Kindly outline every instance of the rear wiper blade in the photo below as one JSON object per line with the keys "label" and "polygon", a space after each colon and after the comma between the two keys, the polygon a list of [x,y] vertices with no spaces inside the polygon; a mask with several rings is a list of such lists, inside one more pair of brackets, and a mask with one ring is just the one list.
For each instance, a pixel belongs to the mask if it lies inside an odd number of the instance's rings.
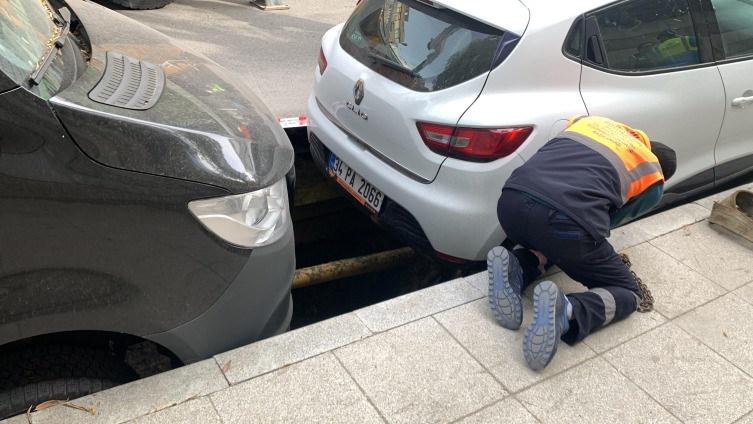
{"label": "rear wiper blade", "polygon": [[71,11],[66,7],[59,8],[59,17],[53,18],[56,24],[62,25],[60,33],[55,39],[51,47],[44,57],[43,61],[41,63],[29,77],[29,83],[32,85],[38,85],[41,81],[45,73],[49,67],[58,50],[62,48],[69,33],[70,27]]}
{"label": "rear wiper blade", "polygon": [[368,53],[368,57],[374,61],[411,76],[415,78],[421,77],[418,73],[408,68],[403,65],[374,52]]}

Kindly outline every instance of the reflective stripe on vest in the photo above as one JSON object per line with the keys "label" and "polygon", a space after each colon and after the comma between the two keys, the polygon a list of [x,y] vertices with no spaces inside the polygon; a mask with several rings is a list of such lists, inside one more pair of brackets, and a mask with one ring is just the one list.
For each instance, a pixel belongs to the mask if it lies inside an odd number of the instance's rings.
{"label": "reflective stripe on vest", "polygon": [[627,126],[605,118],[595,117],[585,117],[574,121],[563,133],[563,137],[571,139],[588,147],[604,156],[616,170],[620,180],[621,196],[624,204],[644,191],[652,185],[664,179],[658,160],[650,149],[650,141],[643,131],[633,129]]}

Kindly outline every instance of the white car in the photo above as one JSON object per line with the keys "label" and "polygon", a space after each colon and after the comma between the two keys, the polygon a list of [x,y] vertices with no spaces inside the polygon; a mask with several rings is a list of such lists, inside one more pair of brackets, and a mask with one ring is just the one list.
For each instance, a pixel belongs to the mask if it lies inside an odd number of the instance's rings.
{"label": "white car", "polygon": [[332,28],[323,37],[314,89],[308,101],[310,143],[315,160],[380,222],[408,243],[435,251],[440,258],[453,261],[484,259],[488,250],[506,239],[497,220],[496,208],[500,190],[512,172],[562,129],[569,117],[588,114],[606,116],[647,132],[651,138],[666,144],[677,152],[678,170],[667,186],[664,202],[676,201],[752,169],[753,165],[753,2],[742,0],[632,0],[613,2],[602,0],[553,1],[549,0],[361,0],[347,23]]}

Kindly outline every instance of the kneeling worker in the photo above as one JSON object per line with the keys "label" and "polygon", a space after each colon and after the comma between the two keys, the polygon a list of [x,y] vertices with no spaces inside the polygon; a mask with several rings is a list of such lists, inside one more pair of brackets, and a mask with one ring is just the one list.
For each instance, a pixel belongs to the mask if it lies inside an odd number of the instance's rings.
{"label": "kneeling worker", "polygon": [[547,266],[556,265],[569,276],[589,288],[588,292],[565,295],[552,281],[541,282],[534,289],[534,318],[524,335],[523,352],[528,365],[536,371],[545,368],[555,355],[560,339],[572,345],[594,331],[634,313],[642,299],[634,275],[606,239],[613,228],[621,223],[644,214],[656,206],[662,197],[664,181],[674,173],[676,166],[675,153],[666,146],[653,142],[641,131],[602,117],[581,117],[571,121],[565,131],[550,141],[511,175],[504,187],[498,205],[498,217],[507,237],[523,247],[511,251],[496,246],[488,255],[490,286],[489,301],[495,317],[503,327],[516,331],[522,324],[521,292],[544,272]]}

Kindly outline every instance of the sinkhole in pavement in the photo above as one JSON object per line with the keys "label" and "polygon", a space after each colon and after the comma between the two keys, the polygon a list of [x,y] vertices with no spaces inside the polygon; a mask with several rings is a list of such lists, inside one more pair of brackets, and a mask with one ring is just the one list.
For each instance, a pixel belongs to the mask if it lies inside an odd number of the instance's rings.
{"label": "sinkhole in pavement", "polygon": [[[288,132],[296,151],[295,165],[297,176],[295,202],[292,212],[296,242],[296,260],[298,269],[324,264],[343,259],[360,257],[398,249],[404,246],[371,220],[370,216],[349,198],[332,182],[325,179],[315,165],[308,151],[305,129]],[[477,272],[483,268],[480,264],[458,267],[442,263],[424,254],[418,253],[408,261],[385,269],[356,276],[334,279],[325,283],[293,290],[294,309],[291,330],[304,326],[455,278]]]}

